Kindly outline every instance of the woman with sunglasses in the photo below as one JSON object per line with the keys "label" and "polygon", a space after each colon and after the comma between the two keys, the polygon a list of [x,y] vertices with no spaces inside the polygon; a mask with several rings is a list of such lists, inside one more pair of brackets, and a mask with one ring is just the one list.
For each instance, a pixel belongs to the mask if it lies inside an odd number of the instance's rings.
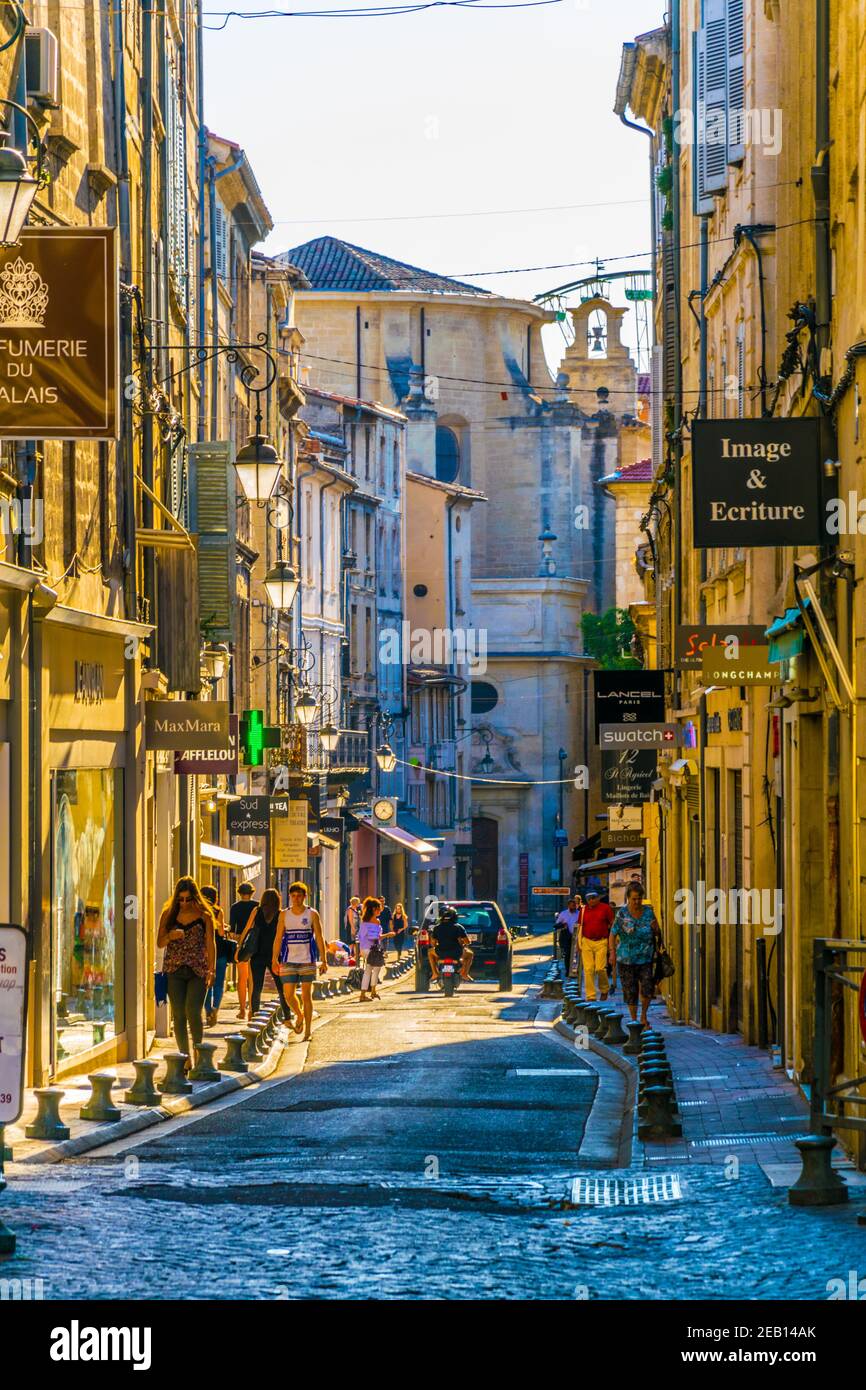
{"label": "woman with sunglasses", "polygon": [[216,965],[215,920],[211,907],[203,897],[194,879],[185,875],[177,881],[172,897],[161,913],[156,945],[165,948],[163,965],[172,1012],[173,1028],[178,1050],[186,1055],[188,1059],[186,1070],[190,1068],[190,1034],[194,1046],[201,1042],[203,1031],[203,1007],[208,987],[214,983]]}

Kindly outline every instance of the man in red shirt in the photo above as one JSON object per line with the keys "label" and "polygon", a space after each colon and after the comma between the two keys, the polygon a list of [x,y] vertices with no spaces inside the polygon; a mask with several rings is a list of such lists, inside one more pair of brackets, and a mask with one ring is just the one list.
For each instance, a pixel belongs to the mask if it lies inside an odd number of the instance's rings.
{"label": "man in red shirt", "polygon": [[586,1000],[591,1001],[596,999],[596,976],[598,972],[602,1002],[608,998],[609,985],[606,969],[608,957],[608,940],[614,917],[614,911],[610,904],[601,901],[597,890],[588,889],[578,928],[578,939],[584,971]]}

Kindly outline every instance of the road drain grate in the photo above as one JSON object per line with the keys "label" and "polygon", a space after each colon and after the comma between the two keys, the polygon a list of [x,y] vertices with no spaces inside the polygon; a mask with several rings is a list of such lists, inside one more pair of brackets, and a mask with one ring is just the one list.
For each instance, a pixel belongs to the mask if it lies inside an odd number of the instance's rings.
{"label": "road drain grate", "polygon": [[653,1174],[623,1179],[603,1178],[592,1176],[575,1178],[572,1183],[571,1202],[573,1206],[634,1206],[676,1201],[683,1197],[679,1174],[674,1173]]}
{"label": "road drain grate", "polygon": [[725,1146],[748,1145],[757,1145],[775,1143],[791,1143],[809,1136],[804,1134],[796,1135],[784,1134],[774,1131],[757,1133],[734,1133],[705,1139],[689,1141],[692,1148],[708,1148]]}

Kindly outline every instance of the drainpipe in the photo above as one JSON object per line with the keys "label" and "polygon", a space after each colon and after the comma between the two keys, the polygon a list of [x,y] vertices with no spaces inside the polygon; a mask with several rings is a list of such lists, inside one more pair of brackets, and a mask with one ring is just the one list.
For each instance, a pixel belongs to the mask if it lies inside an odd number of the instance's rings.
{"label": "drainpipe", "polygon": [[356,322],[355,326],[356,330],[356,395],[359,400],[362,398],[362,354],[361,343],[362,339],[361,328],[361,310],[360,306],[356,306]]}
{"label": "drainpipe", "polygon": [[[208,183],[207,168],[207,153],[208,133],[204,120],[203,0],[196,0],[197,24],[196,42],[197,84],[196,90],[197,104],[196,111],[198,131],[197,147],[198,153],[198,192],[199,212],[197,277],[198,281],[197,308],[197,346],[205,346],[206,328],[205,284],[206,275],[205,262],[205,221],[206,188]],[[205,362],[202,358],[198,366],[199,393],[197,431],[197,439],[201,442],[205,437],[207,375]]]}
{"label": "drainpipe", "polygon": [[219,427],[219,357],[217,351],[219,344],[219,301],[216,247],[216,181],[238,170],[244,162],[244,154],[221,171],[216,171],[216,157],[210,154],[206,159],[208,174],[209,239],[211,278],[211,307],[212,317],[211,350],[213,354],[211,364],[211,439],[217,440]]}
{"label": "drainpipe", "polygon": [[815,237],[816,317],[817,342],[820,350],[829,346],[832,309],[831,300],[831,259],[829,222],[830,202],[830,0],[816,0],[816,89],[815,98],[816,160],[811,172],[811,178],[816,214]]}
{"label": "drainpipe", "polygon": [[[143,0],[142,13],[142,182],[149,194],[143,198],[143,232],[144,254],[142,297],[146,319],[164,318],[163,304],[156,305],[157,286],[154,275],[152,213],[149,192],[153,187],[153,159],[154,143],[153,108],[153,0]],[[153,449],[153,418],[146,410],[142,422],[140,465],[144,482],[152,492],[154,486]],[[148,607],[148,617],[152,619],[156,588],[156,565],[154,550],[147,546],[143,557],[144,589]],[[153,526],[153,507],[145,492],[141,501],[143,526]]]}
{"label": "drainpipe", "polygon": [[[682,523],[681,519],[682,501],[682,378],[680,316],[679,312],[680,286],[681,207],[680,198],[680,143],[674,140],[672,154],[673,170],[672,183],[673,238],[674,244],[676,300],[674,360],[675,377],[673,409],[674,456],[677,505],[674,515],[675,589],[675,623],[682,623]],[[671,0],[672,107],[674,114],[679,111],[681,98],[680,45],[680,20],[681,0]],[[677,687],[677,708],[680,703],[681,675],[676,675]]]}

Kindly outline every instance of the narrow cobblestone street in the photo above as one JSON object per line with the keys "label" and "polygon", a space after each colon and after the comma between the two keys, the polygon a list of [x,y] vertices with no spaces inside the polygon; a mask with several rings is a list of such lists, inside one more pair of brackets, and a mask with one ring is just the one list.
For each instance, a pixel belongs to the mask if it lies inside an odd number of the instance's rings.
{"label": "narrow cobblestone street", "polygon": [[[635,1144],[626,1168],[616,1168],[612,1142],[604,1165],[580,1162],[601,1083],[616,1086],[619,1074],[600,1054],[580,1051],[550,1027],[559,1007],[540,1000],[538,983],[549,954],[531,942],[520,950],[514,995],[502,996],[476,983],[447,1001],[437,994],[417,997],[404,979],[363,1008],[353,1001],[324,1004],[301,1072],[285,1080],[277,1073],[247,1096],[201,1115],[168,1121],[145,1140],[130,1139],[81,1159],[41,1167],[11,1164],[5,1212],[19,1234],[19,1255],[3,1265],[3,1275],[42,1280],[48,1298],[381,1298],[822,1299],[829,1282],[862,1265],[863,1231],[855,1223],[860,1206],[796,1212],[767,1177],[767,1164],[796,1160],[789,1138],[803,1118],[791,1087],[780,1081],[772,1099],[752,1097],[743,1081],[759,1067],[753,1050],[678,1028],[671,1041],[686,1126],[683,1142]],[[679,1198],[656,1201],[664,1175],[677,1175]],[[609,1205],[583,1205],[590,1190],[603,1202],[606,1184]]]}

